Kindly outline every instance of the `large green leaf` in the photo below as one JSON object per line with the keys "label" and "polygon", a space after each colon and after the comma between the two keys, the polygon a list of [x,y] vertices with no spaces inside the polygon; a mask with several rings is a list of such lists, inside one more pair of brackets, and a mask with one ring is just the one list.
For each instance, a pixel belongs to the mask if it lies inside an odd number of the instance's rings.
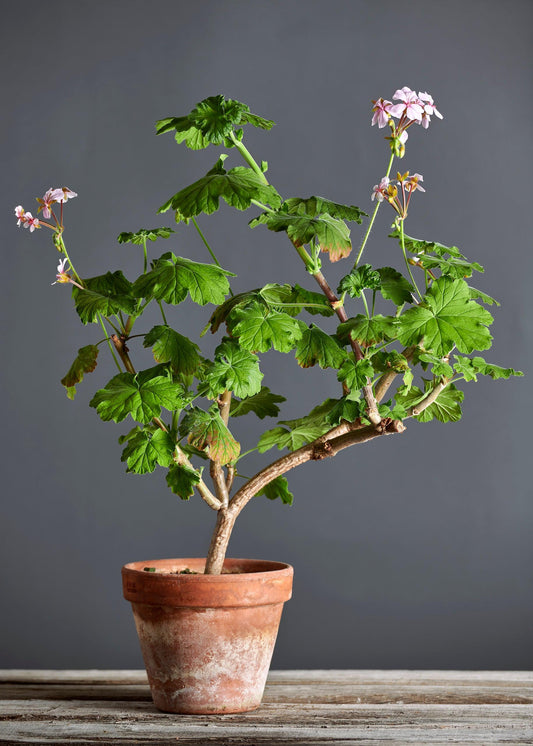
{"label": "large green leaf", "polygon": [[171,411],[182,408],[189,402],[182,387],[163,375],[153,375],[153,368],[134,374],[129,373],[121,373],[112,378],[104,388],[99,390],[90,401],[90,406],[95,407],[101,419],[105,421],[112,420],[116,422],[123,421],[129,414],[136,422],[147,423],[161,414],[161,407]]}
{"label": "large green leaf", "polygon": [[334,218],[362,223],[362,218],[369,216],[357,206],[340,204],[318,196],[312,196],[308,198],[289,198],[282,204],[284,209],[291,214],[304,214],[313,217],[326,214]]}
{"label": "large green leaf", "polygon": [[225,275],[235,276],[232,273],[216,265],[195,262],[187,258],[177,257],[171,253],[167,253],[154,262],[153,269],[149,272],[140,276],[133,285],[133,292],[136,297],[148,299],[152,298],[176,305],[183,301],[188,293],[194,302],[203,305],[209,303],[218,304],[222,303],[229,291],[229,283]]}
{"label": "large green leaf", "polygon": [[389,267],[383,267],[376,270],[380,277],[380,291],[383,298],[392,300],[396,306],[401,306],[405,303],[412,303],[413,299],[414,288],[408,280],[399,272],[393,268]]}
{"label": "large green leaf", "polygon": [[119,243],[130,243],[139,245],[143,245],[148,240],[155,241],[159,238],[168,238],[174,232],[172,228],[165,227],[149,229],[140,229],[136,232],[124,232],[120,233],[117,239]]}
{"label": "large green leaf", "polygon": [[213,408],[207,412],[198,408],[194,408],[185,415],[180,426],[180,432],[187,434],[189,444],[206,452],[210,459],[223,465],[230,463],[238,458],[240,451],[240,445],[234,438],[217,411]]}
{"label": "large green leaf", "polygon": [[170,434],[158,428],[140,428],[136,427],[127,435],[120,438],[118,442],[127,442],[121,457],[121,461],[127,461],[127,472],[142,474],[153,472],[158,464],[167,468],[171,463],[175,444]]}
{"label": "large green leaf", "polygon": [[490,348],[492,338],[487,328],[493,321],[491,314],[475,301],[471,300],[468,285],[463,280],[441,277],[433,283],[420,305],[410,309],[399,318],[398,323],[399,332],[398,337],[403,344],[408,346],[422,344],[425,350],[433,353],[439,357],[444,357],[456,346],[459,352],[469,353],[475,350],[484,350]]}
{"label": "large green leaf", "polygon": [[287,479],[283,476],[278,476],[257,493],[257,496],[265,495],[268,499],[273,500],[280,498],[283,503],[289,505],[293,504],[294,495],[289,490]]}
{"label": "large green leaf", "polygon": [[368,379],[372,379],[374,372],[372,363],[369,359],[364,359],[356,361],[351,357],[347,358],[338,372],[338,380],[345,383],[350,390],[357,390],[367,385]]}
{"label": "large green leaf", "polygon": [[232,310],[231,315],[227,320],[229,330],[232,336],[239,338],[239,344],[245,349],[254,352],[265,352],[271,347],[281,352],[287,352],[294,348],[297,342],[302,337],[302,330],[298,321],[283,313],[268,310],[265,306],[261,305],[256,301],[243,308],[238,307]]}
{"label": "large green leaf", "polygon": [[259,368],[259,361],[256,355],[240,347],[236,341],[226,339],[215,350],[215,360],[208,368],[205,375],[205,381],[208,385],[207,396],[214,399],[225,390],[233,391],[238,397],[247,397],[258,393],[261,389],[261,383],[263,375]]}
{"label": "large green leaf", "polygon": [[185,465],[173,464],[170,467],[166,477],[167,484],[174,494],[178,495],[183,500],[188,500],[194,493],[194,488],[200,481],[201,477],[201,473]]}
{"label": "large green leaf", "polygon": [[270,230],[277,232],[286,231],[291,241],[297,246],[308,244],[315,240],[322,251],[329,252],[330,261],[335,262],[348,256],[351,251],[350,230],[343,221],[333,218],[326,214],[319,217],[312,217],[308,215],[294,215],[282,211],[273,213],[264,213],[249,223],[252,228],[264,223]]}
{"label": "large green leaf", "polygon": [[336,339],[332,337],[317,326],[313,324],[308,328],[304,329],[302,336],[297,344],[295,355],[299,365],[305,368],[313,366],[318,363],[321,368],[339,368],[347,358],[347,353],[339,344]]}
{"label": "large green leaf", "polygon": [[251,412],[255,413],[260,419],[264,419],[266,416],[275,417],[279,414],[279,408],[277,404],[286,401],[285,397],[272,393],[268,387],[262,387],[259,392],[240,401],[236,399],[232,399],[230,413],[232,417],[236,417],[245,415]]}
{"label": "large green leaf", "polygon": [[73,400],[76,392],[76,384],[82,381],[85,373],[92,372],[95,368],[97,363],[98,349],[97,345],[88,345],[79,349],[77,356],[70,367],[67,373],[61,380],[61,384],[67,388],[67,397]]}
{"label": "large green leaf", "polygon": [[156,325],[145,335],[143,343],[144,347],[152,347],[152,351],[155,361],[159,363],[169,362],[176,373],[191,375],[196,372],[201,361],[199,353],[199,347],[188,338],[180,334],[167,325]]}
{"label": "large green leaf", "polygon": [[227,204],[239,210],[244,210],[251,206],[252,200],[256,200],[269,204],[274,208],[278,207],[281,203],[281,198],[273,187],[266,184],[256,172],[249,168],[240,166],[227,171],[223,167],[223,160],[222,156],[210,171],[202,178],[181,190],[160,207],[158,212],[162,213],[171,208],[176,211],[177,217],[186,219],[196,216],[201,213],[210,214],[218,210],[221,197]]}
{"label": "large green leaf", "polygon": [[251,113],[247,105],[232,99],[226,99],[221,95],[205,98],[186,116],[166,118],[158,121],[156,125],[157,134],[171,131],[175,131],[175,138],[178,143],[184,142],[190,148],[195,150],[204,148],[211,144],[219,145],[225,143],[235,127],[247,124],[263,129],[270,129],[275,123]]}
{"label": "large green leaf", "polygon": [[132,292],[132,285],[126,278],[121,270],[83,280],[84,290],[73,285],[72,292],[76,309],[81,320],[85,324],[99,321],[99,315],[108,316],[124,312],[128,314],[133,314],[137,306],[137,301]]}

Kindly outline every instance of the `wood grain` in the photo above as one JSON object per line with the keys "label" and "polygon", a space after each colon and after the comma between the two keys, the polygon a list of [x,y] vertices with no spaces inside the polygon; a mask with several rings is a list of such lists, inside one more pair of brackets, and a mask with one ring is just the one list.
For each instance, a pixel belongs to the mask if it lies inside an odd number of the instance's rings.
{"label": "wood grain", "polygon": [[236,715],[198,717],[163,714],[153,708],[144,671],[0,671],[0,743],[75,744],[201,744],[276,746],[283,744],[308,744],[318,746],[335,743],[364,745],[387,744],[533,744],[533,672],[387,671],[275,671],[270,674],[262,707],[254,712]]}

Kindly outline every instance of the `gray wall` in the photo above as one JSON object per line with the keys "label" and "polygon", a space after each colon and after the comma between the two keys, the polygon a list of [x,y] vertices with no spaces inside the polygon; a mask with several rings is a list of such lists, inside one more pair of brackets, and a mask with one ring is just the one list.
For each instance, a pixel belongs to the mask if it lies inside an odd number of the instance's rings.
{"label": "gray wall", "polygon": [[[403,167],[425,174],[426,195],[418,195],[408,222],[408,233],[460,246],[487,269],[477,284],[504,302],[495,314],[492,361],[531,372],[531,121],[531,28],[533,5],[525,0],[375,2],[371,0],[287,2],[124,0],[3,4],[2,85],[3,359],[2,478],[0,667],[141,667],[130,610],[121,598],[120,567],[125,561],[170,556],[197,556],[205,553],[215,515],[198,498],[183,504],[167,490],[162,477],[125,476],[117,439],[129,426],[102,423],[86,403],[114,371],[103,362],[81,386],[74,402],[68,401],[59,382],[79,347],[100,338],[99,328],[83,328],[72,310],[68,287],[51,285],[58,257],[45,230],[33,235],[16,228],[11,208],[20,203],[30,210],[47,187],[67,184],[80,195],[68,205],[66,238],[78,269],[85,277],[124,265],[132,279],[141,270],[137,249],[115,243],[118,232],[169,223],[154,212],[169,195],[207,171],[219,154],[216,149],[194,153],[153,132],[155,119],[187,113],[198,100],[220,92],[248,103],[252,110],[279,123],[272,133],[249,132],[247,142],[258,158],[270,161],[270,178],[283,195],[321,194],[368,209],[371,188],[383,174],[388,155],[382,132],[370,128],[370,100],[406,85],[433,93],[446,118],[412,134]],[[456,425],[409,423],[407,433],[344,452],[333,461],[309,465],[289,475],[296,502],[291,508],[259,498],[240,516],[229,554],[286,560],[295,566],[294,598],[287,606],[273,665],[278,667],[523,669],[533,666],[532,611],[531,396],[529,378],[467,385],[463,421]],[[237,272],[237,290],[269,281],[311,283],[283,236],[246,228],[253,211],[240,215],[226,208],[200,222],[225,266]],[[271,390],[293,397],[282,414],[296,417],[339,390],[334,374],[298,370],[292,356],[265,355]],[[381,209],[368,253],[370,262],[401,265],[397,246],[386,237],[392,214]],[[181,227],[172,241],[151,251],[174,250],[207,262],[206,252],[191,228]],[[210,312],[183,304],[170,315],[184,333],[196,334]],[[239,421],[238,433],[253,444],[260,423]],[[348,268],[325,262],[332,285]],[[254,472],[265,460],[251,456],[245,470]],[[135,361],[148,363],[148,355],[134,347]]]}

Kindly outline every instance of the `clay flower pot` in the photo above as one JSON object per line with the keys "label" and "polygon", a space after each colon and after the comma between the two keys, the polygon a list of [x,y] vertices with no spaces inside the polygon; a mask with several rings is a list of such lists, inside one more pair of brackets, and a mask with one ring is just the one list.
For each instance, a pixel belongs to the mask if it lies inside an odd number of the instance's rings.
{"label": "clay flower pot", "polygon": [[[193,558],[158,560],[129,563],[122,568],[124,598],[131,602],[140,643],[155,706],[162,711],[195,714],[233,713],[252,710],[260,706],[284,602],[291,597],[293,569],[289,564],[267,561],[243,559],[226,559],[222,575],[203,575],[205,559]],[[156,568],[149,572],[143,568]]]}

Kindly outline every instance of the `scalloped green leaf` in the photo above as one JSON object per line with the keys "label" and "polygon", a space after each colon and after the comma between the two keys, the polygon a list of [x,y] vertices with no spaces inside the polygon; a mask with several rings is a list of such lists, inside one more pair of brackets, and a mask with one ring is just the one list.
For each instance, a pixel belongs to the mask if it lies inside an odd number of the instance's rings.
{"label": "scalloped green leaf", "polygon": [[120,460],[127,463],[127,472],[141,474],[153,472],[158,464],[166,468],[171,464],[175,443],[170,434],[158,428],[153,431],[149,428],[136,428],[126,437],[127,443]]}
{"label": "scalloped green leaf", "polygon": [[132,292],[132,285],[120,270],[113,272],[107,272],[106,274],[85,279],[83,290],[73,285],[72,294],[77,312],[83,324],[99,322],[99,315],[106,316],[114,315],[123,312],[129,315],[134,314],[137,307],[137,301]]}
{"label": "scalloped green leaf", "polygon": [[300,366],[304,368],[311,367],[317,364],[323,369],[328,368],[333,368],[338,369],[347,358],[347,353],[339,344],[337,340],[312,323],[308,328],[304,330],[296,346],[295,356]]}
{"label": "scalloped green leaf", "polygon": [[183,408],[189,401],[182,387],[165,376],[159,375],[153,376],[153,368],[140,372],[135,375],[130,373],[121,373],[112,378],[104,388],[97,391],[89,403],[91,407],[95,407],[102,420],[120,422],[130,415],[133,420],[145,424],[161,414],[162,408],[172,411]]}
{"label": "scalloped green leaf", "polygon": [[171,491],[183,500],[188,500],[194,493],[195,486],[200,482],[201,477],[201,473],[185,465],[173,464],[170,467],[166,477],[166,481]]}
{"label": "scalloped green leaf", "polygon": [[248,397],[258,393],[261,389],[261,383],[263,375],[259,368],[259,361],[257,356],[245,349],[242,349],[236,341],[226,339],[216,348],[214,356],[215,360],[208,368],[205,374],[204,379],[208,387],[206,394],[209,398],[215,398],[226,389],[232,391],[239,397]]}
{"label": "scalloped green leaf", "polygon": [[194,447],[206,452],[210,460],[225,465],[237,459],[240,452],[240,445],[234,438],[217,411],[212,409],[207,412],[198,408],[194,408],[185,415],[180,426],[180,432],[188,434],[188,443]]}
{"label": "scalloped green leaf", "polygon": [[215,165],[205,176],[178,192],[159,208],[158,212],[162,213],[171,208],[177,212],[180,218],[192,218],[202,213],[211,214],[219,209],[220,197],[224,200],[227,204],[241,211],[250,207],[254,199],[270,205],[275,209],[281,205],[281,198],[274,188],[267,184],[263,180],[256,172],[249,168],[240,166],[227,171],[222,166],[224,158],[220,158]]}
{"label": "scalloped green leaf", "polygon": [[368,214],[355,205],[347,205],[334,202],[322,197],[316,196],[312,196],[308,198],[290,198],[284,201],[282,208],[291,214],[303,214],[315,217],[323,214],[327,214],[333,218],[351,221],[361,224],[363,217],[368,217]]}
{"label": "scalloped green leaf", "polygon": [[227,320],[229,330],[232,336],[238,337],[240,345],[245,349],[254,352],[264,352],[272,347],[281,352],[287,352],[294,348],[302,335],[302,331],[299,322],[286,314],[270,310],[256,302],[244,308],[234,308]]}
{"label": "scalloped green leaf", "polygon": [[293,504],[294,496],[289,489],[287,479],[283,476],[279,476],[270,482],[261,490],[257,494],[257,496],[265,496],[271,500],[280,499],[284,504],[291,505]]}
{"label": "scalloped green leaf", "polygon": [[347,293],[351,298],[359,298],[364,289],[370,289],[374,291],[379,289],[381,284],[381,280],[379,272],[372,269],[371,264],[364,264],[357,268],[352,270],[349,274],[343,277],[338,285],[337,292],[339,294]]}
{"label": "scalloped green leaf", "polygon": [[191,375],[197,371],[201,361],[198,346],[186,337],[180,334],[167,325],[156,325],[144,336],[143,347],[152,347],[152,353],[156,362],[161,363],[169,362],[176,373]]}
{"label": "scalloped green leaf", "polygon": [[396,319],[393,317],[386,317],[382,315],[376,315],[370,318],[362,314],[359,314],[354,317],[349,319],[338,326],[337,332],[341,340],[345,339],[349,336],[352,340],[357,341],[362,347],[367,347],[387,339],[392,339],[396,337]]}
{"label": "scalloped green leaf", "polygon": [[136,232],[121,232],[117,238],[118,243],[130,243],[138,245],[143,245],[148,240],[155,241],[159,238],[168,238],[171,234],[175,232],[172,228],[165,227],[149,229],[140,229]]}
{"label": "scalloped green leaf", "polygon": [[236,399],[232,399],[230,411],[230,415],[233,417],[243,416],[251,412],[261,419],[278,416],[280,410],[277,404],[286,401],[285,397],[272,393],[268,387],[261,387],[259,392],[240,401]]}
{"label": "scalloped green leaf", "polygon": [[398,338],[406,346],[421,344],[427,352],[431,352],[439,357],[446,357],[455,345],[459,352],[469,353],[475,350],[484,350],[490,348],[492,337],[487,328],[493,321],[491,314],[479,304],[471,299],[468,285],[463,280],[441,277],[433,283],[424,298],[424,303],[408,310],[398,320]]}
{"label": "scalloped green leaf", "polygon": [[186,298],[187,292],[196,304],[204,305],[208,303],[219,304],[223,302],[230,289],[226,276],[236,276],[216,265],[195,262],[187,258],[177,257],[171,253],[167,253],[154,262],[151,271],[140,276],[133,285],[133,293],[137,298],[154,299],[175,305],[180,303]]}

